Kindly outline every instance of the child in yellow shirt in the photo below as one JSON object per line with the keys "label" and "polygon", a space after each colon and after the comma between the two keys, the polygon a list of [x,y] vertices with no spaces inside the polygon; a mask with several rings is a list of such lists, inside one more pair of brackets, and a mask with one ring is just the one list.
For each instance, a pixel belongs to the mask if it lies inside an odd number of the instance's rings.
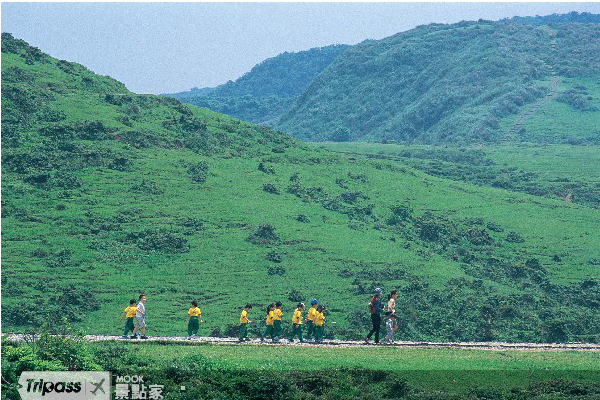
{"label": "child in yellow shirt", "polygon": [[309,339],[313,336],[315,328],[314,322],[314,318],[316,314],[316,308],[318,303],[319,303],[317,299],[312,299],[311,302],[311,307],[308,311],[305,322],[307,327],[307,331],[306,338]]}
{"label": "child in yellow shirt", "polygon": [[273,320],[274,314],[275,304],[271,303],[267,308],[266,324],[266,328],[264,333],[261,338],[261,342],[265,340],[264,339],[268,334],[273,340],[274,338],[274,334],[273,330],[274,318]]}
{"label": "child in yellow shirt", "polygon": [[278,342],[283,333],[282,320],[283,313],[281,312],[282,303],[278,301],[278,302],[275,303],[275,308],[273,314],[273,319],[274,321],[273,328],[274,334],[273,332],[274,337],[273,341]]}
{"label": "child in yellow shirt", "polygon": [[124,339],[128,339],[128,335],[129,331],[133,332],[134,328],[134,323],[133,319],[136,313],[137,303],[134,298],[130,302],[130,306],[126,307],[121,316],[121,322],[123,319],[123,317],[126,317],[126,322],[122,338]]}
{"label": "child in yellow shirt", "polygon": [[201,318],[201,311],[198,306],[196,301],[192,301],[191,306],[188,312],[187,318],[188,324],[188,339],[196,338],[196,335],[199,329],[199,322],[204,322]]}
{"label": "child in yellow shirt", "polygon": [[302,330],[302,312],[305,308],[304,303],[299,303],[293,315],[292,320],[292,330],[291,335],[289,339],[290,342],[293,342],[296,335],[297,335],[301,343],[303,343]]}
{"label": "child in yellow shirt", "polygon": [[252,305],[247,303],[241,314],[240,319],[239,340],[240,342],[248,339],[247,336],[247,324],[253,322],[248,319],[248,314],[252,307]]}
{"label": "child in yellow shirt", "polygon": [[325,308],[321,305],[317,307],[317,312],[314,319],[315,329],[315,342],[318,343],[322,343],[324,332],[324,322],[325,318],[323,313],[324,309]]}

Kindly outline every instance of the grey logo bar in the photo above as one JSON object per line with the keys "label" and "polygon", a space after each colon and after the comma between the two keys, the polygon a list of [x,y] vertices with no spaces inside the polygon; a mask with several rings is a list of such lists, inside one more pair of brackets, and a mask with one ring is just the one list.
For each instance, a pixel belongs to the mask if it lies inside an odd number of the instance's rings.
{"label": "grey logo bar", "polygon": [[20,375],[19,384],[20,384],[19,393],[23,400],[110,400],[111,374],[109,371],[25,371]]}

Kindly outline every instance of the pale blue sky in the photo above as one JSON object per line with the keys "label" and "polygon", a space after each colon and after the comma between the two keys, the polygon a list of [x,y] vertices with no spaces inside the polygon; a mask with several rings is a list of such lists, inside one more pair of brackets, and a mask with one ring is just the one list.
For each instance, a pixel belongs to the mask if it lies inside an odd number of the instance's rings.
{"label": "pale blue sky", "polygon": [[562,13],[573,11],[600,13],[600,3],[10,3],[2,2],[2,32],[10,32],[54,57],[80,63],[101,75],[108,75],[125,83],[130,90],[140,93],[171,93],[197,87],[215,86],[238,77],[263,60],[285,51],[297,51],[337,43],[354,44],[367,39],[378,39],[428,23],[450,23],[466,20],[488,19],[497,20],[505,17]]}

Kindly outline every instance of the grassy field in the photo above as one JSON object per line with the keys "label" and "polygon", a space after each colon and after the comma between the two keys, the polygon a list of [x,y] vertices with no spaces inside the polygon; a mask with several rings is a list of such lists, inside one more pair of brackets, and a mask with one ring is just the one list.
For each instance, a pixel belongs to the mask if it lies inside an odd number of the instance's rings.
{"label": "grassy field", "polygon": [[358,369],[390,371],[406,379],[410,386],[421,389],[444,391],[450,393],[465,393],[476,388],[501,387],[506,390],[516,387],[522,388],[535,382],[563,379],[595,384],[599,377],[600,353],[579,352],[488,351],[453,349],[352,348],[335,348],[240,345],[165,346],[146,344],[130,344],[131,351],[140,358],[166,364],[175,363],[179,360],[201,356],[222,367],[250,371],[274,370],[279,371],[312,371],[320,373],[325,377],[333,371],[341,369]]}
{"label": "grassy field", "polygon": [[201,355],[211,359],[226,363],[234,368],[245,369],[308,370],[321,370],[345,368],[361,368],[379,370],[454,370],[458,371],[475,370],[596,370],[600,364],[600,353],[594,352],[559,351],[497,351],[454,349],[422,349],[391,347],[378,347],[368,348],[358,347],[341,348],[302,346],[208,345],[161,345],[132,343],[128,345],[138,356],[167,361],[194,355]]}
{"label": "grassy field", "polygon": [[399,338],[416,340],[596,341],[600,330],[595,314],[598,306],[599,214],[596,208],[495,187],[461,182],[421,171],[407,161],[377,160],[336,153],[297,142],[284,134],[169,99],[130,93],[118,82],[94,74],[80,66],[38,54],[32,62],[29,58],[36,51],[19,49],[2,55],[3,96],[2,331],[24,331],[65,317],[91,335],[121,332],[120,313],[139,292],[146,293],[149,335],[185,335],[185,316],[191,300],[198,300],[205,320],[200,335],[234,335],[241,308],[247,303],[255,305],[250,317],[262,321],[265,305],[278,300],[284,302],[284,323],[288,326],[295,303],[316,297],[328,306],[329,336],[361,339],[369,327],[366,305],[374,287],[400,290],[399,310],[403,321]]}

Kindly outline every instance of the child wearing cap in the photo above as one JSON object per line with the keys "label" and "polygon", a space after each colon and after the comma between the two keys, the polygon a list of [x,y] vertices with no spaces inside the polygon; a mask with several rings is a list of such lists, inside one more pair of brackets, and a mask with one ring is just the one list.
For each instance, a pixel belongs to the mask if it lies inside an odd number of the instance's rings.
{"label": "child wearing cap", "polygon": [[308,311],[305,322],[307,327],[307,329],[306,338],[309,339],[313,336],[315,328],[314,322],[314,318],[317,312],[316,308],[319,302],[317,299],[312,299],[311,302],[311,307]]}

